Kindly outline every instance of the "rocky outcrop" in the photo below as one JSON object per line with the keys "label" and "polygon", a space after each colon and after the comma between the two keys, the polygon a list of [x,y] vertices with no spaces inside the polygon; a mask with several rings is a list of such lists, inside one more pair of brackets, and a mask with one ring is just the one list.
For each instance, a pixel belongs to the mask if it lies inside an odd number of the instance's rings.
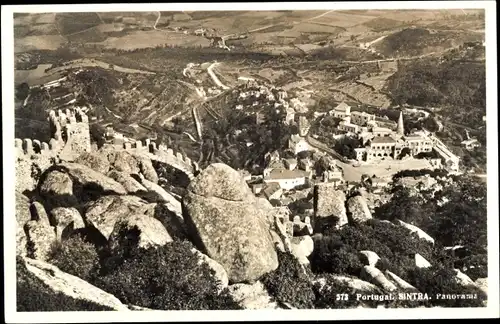
{"label": "rocky outcrop", "polygon": [[55,170],[51,170],[53,171],[48,172],[41,182],[39,186],[39,190],[40,194],[45,200],[49,205],[54,206],[71,207],[77,205],[77,200],[73,193],[73,181],[69,175],[63,172]]}
{"label": "rocky outcrop", "polygon": [[350,198],[347,202],[348,216],[350,223],[359,223],[364,222],[372,218],[371,212],[368,207],[366,199],[361,196],[355,196]]}
{"label": "rocky outcrop", "polygon": [[30,208],[31,214],[31,219],[37,221],[42,222],[48,224],[49,222],[49,218],[44,206],[39,202],[35,201],[31,204]]}
{"label": "rocky outcrop", "polygon": [[397,290],[397,288],[392,282],[388,280],[380,270],[372,266],[364,266],[362,269],[360,276],[362,279],[374,284],[381,288],[385,291],[389,292],[392,291]]}
{"label": "rocky outcrop", "polygon": [[[275,213],[272,208],[268,209],[258,204],[238,172],[226,165],[220,164],[213,164],[199,174],[197,178],[188,186],[188,192],[183,201],[184,217],[189,233],[200,250],[219,263],[224,267],[228,274],[230,282],[234,283],[255,281],[268,272],[275,270],[278,266],[277,255],[270,230],[270,213]],[[211,188],[212,193],[206,188]]]}
{"label": "rocky outcrop", "polygon": [[397,287],[404,290],[409,291],[413,291],[417,292],[417,289],[413,286],[395,274],[388,270],[386,270],[385,273],[386,277],[393,282],[394,282]]}
{"label": "rocky outcrop", "polygon": [[139,163],[133,155],[126,151],[116,151],[106,151],[108,161],[115,170],[128,174],[139,174],[141,170],[140,171]]}
{"label": "rocky outcrop", "polygon": [[160,186],[159,185],[148,180],[144,178],[145,179],[141,179],[141,182],[144,187],[148,190],[148,194],[147,195],[143,195],[145,199],[146,199],[150,202],[157,202],[172,203],[173,201],[177,201],[177,199]]}
{"label": "rocky outcrop", "polygon": [[83,190],[97,191],[103,194],[116,194],[125,195],[127,192],[123,186],[119,183],[103,174],[93,170],[86,166],[74,163],[61,163],[60,165],[71,177],[73,181],[77,183],[82,187],[87,187]]}
{"label": "rocky outcrop", "polygon": [[365,251],[360,251],[359,254],[360,261],[369,266],[375,267],[376,263],[380,260],[380,258],[375,252],[371,251]]}
{"label": "rocky outcrop", "polygon": [[414,258],[415,258],[415,265],[419,268],[428,268],[432,266],[424,257],[417,253]]}
{"label": "rocky outcrop", "polygon": [[198,176],[190,183],[189,190],[194,194],[208,198],[213,197],[231,201],[244,201],[253,196],[252,192],[243,178],[240,173],[239,173],[226,164],[219,163],[215,163],[210,165],[202,171],[202,176]]}
{"label": "rocky outcrop", "polygon": [[137,160],[139,160],[139,168],[141,173],[144,177],[146,179],[154,183],[158,183],[158,179],[159,179],[156,171],[154,168],[150,159],[143,157]]}
{"label": "rocky outcrop", "polygon": [[298,259],[300,263],[305,265],[310,263],[309,262],[308,256],[313,252],[314,248],[314,244],[313,240],[310,236],[306,235],[306,236],[295,237],[291,238],[291,251],[294,256]]}
{"label": "rocky outcrop", "polygon": [[228,288],[229,292],[232,297],[243,309],[248,310],[273,309],[279,309],[278,305],[272,301],[270,296],[263,284],[259,280],[253,284],[245,284],[243,283],[231,285]]}
{"label": "rocky outcrop", "polygon": [[56,237],[55,228],[51,227],[48,222],[37,221],[35,220],[31,220],[25,224],[25,230],[27,234],[27,256],[34,259],[39,260],[45,261],[49,259],[51,250],[56,242]]}
{"label": "rocky outcrop", "polygon": [[474,282],[476,286],[480,289],[486,294],[488,294],[488,278],[479,278]]}
{"label": "rocky outcrop", "polygon": [[187,231],[185,223],[181,213],[180,215],[170,204],[162,203],[151,203],[143,206],[138,209],[137,213],[149,216],[155,218],[160,221],[169,234],[172,238],[176,238],[182,240],[187,238]]}
{"label": "rocky outcrop", "polygon": [[115,170],[111,170],[107,175],[112,179],[116,181],[122,185],[124,187],[128,194],[136,194],[143,193],[147,192],[147,189],[131,176],[123,172],[120,172]]}
{"label": "rocky outcrop", "polygon": [[63,240],[68,237],[72,234],[74,230],[84,228],[85,226],[83,219],[80,213],[77,209],[73,207],[69,208],[63,207],[58,207],[50,210],[50,224],[55,227],[57,239],[59,240]]}
{"label": "rocky outcrop", "polygon": [[23,258],[23,264],[26,270],[24,275],[34,277],[41,281],[46,285],[48,290],[56,294],[60,293],[70,298],[92,304],[108,307],[113,310],[124,311],[129,309],[124,305],[114,296],[100,289],[77,277],[66,273],[54,266],[42,261],[28,258]]}
{"label": "rocky outcrop", "polygon": [[74,162],[88,167],[91,169],[103,174],[106,174],[110,168],[110,164],[106,156],[97,152],[84,152],[74,160]]}
{"label": "rocky outcrop", "polygon": [[122,219],[135,214],[137,209],[144,206],[145,202],[141,198],[133,196],[103,196],[97,200],[88,204],[87,204],[85,212],[83,216],[85,222],[87,226],[90,226],[96,229],[102,234],[105,239],[108,239],[113,230],[116,223]]}
{"label": "rocky outcrop", "polygon": [[112,232],[109,237],[108,244],[111,251],[113,251],[121,248],[124,243],[124,240],[130,241],[132,237],[136,240],[137,247],[146,249],[151,247],[162,246],[174,240],[172,238],[159,220],[145,215],[135,214],[133,215],[128,215],[125,219],[125,217],[120,218],[115,224]]}
{"label": "rocky outcrop", "polygon": [[346,197],[343,191],[337,190],[333,184],[325,183],[327,184],[319,184],[314,187],[314,210],[317,221],[322,218],[331,217],[337,217],[339,221],[338,222],[338,226],[342,226],[348,223],[346,211],[345,204]]}
{"label": "rocky outcrop", "polygon": [[475,286],[475,282],[468,276],[459,270],[458,269],[454,269],[456,276],[455,278],[458,283],[463,286]]}
{"label": "rocky outcrop", "polygon": [[16,204],[15,208],[16,212],[16,221],[17,225],[16,230],[16,255],[26,255],[26,248],[27,238],[24,229],[25,224],[31,220],[30,203],[28,198],[22,194],[16,191]]}
{"label": "rocky outcrop", "polygon": [[219,291],[221,291],[228,286],[229,280],[227,273],[223,266],[218,263],[217,262],[206,255],[197,250],[193,248],[191,251],[199,257],[199,264],[206,263],[214,272],[214,276],[217,281],[218,279],[218,287]]}
{"label": "rocky outcrop", "polygon": [[400,220],[397,220],[398,223],[402,226],[406,228],[412,232],[412,233],[416,233],[420,239],[426,240],[428,242],[432,244],[434,244],[434,239],[429,235],[425,232],[416,226],[406,223]]}

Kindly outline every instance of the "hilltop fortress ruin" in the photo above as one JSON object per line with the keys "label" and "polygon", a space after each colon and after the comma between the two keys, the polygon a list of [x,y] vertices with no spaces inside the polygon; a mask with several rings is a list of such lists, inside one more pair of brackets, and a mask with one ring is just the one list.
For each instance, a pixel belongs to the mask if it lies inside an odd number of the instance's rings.
{"label": "hilltop fortress ruin", "polygon": [[[91,145],[89,119],[87,115],[79,108],[59,110],[51,110],[48,117],[51,135],[50,142],[42,142],[36,139],[27,138],[23,139],[15,138],[16,167],[16,189],[21,192],[34,189],[37,183],[36,177],[52,165],[61,162],[72,162],[84,152],[90,152],[97,149],[95,146]],[[112,144],[105,144],[104,149],[124,150],[134,155],[151,159],[183,173],[191,180],[198,171],[198,165],[188,157],[179,152],[175,152],[163,144],[158,145],[150,139],[142,141],[126,142],[120,145]]]}

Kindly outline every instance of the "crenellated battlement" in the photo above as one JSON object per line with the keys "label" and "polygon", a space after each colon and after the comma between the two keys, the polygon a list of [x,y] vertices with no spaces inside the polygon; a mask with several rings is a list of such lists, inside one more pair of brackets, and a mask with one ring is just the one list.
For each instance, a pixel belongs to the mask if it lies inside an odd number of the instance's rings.
{"label": "crenellated battlement", "polygon": [[16,156],[19,158],[25,158],[27,159],[33,156],[38,156],[55,157],[59,153],[62,148],[64,144],[60,142],[53,139],[48,143],[46,142],[42,142],[36,139],[29,139],[27,138],[23,139],[15,138],[15,146]]}
{"label": "crenellated battlement", "polygon": [[139,153],[148,154],[151,159],[159,161],[170,165],[188,174],[189,175],[193,175],[194,172],[198,170],[197,164],[191,160],[191,159],[180,152],[176,152],[172,149],[163,144],[157,145],[157,143],[150,139],[144,139],[146,140],[125,143],[119,148],[132,152]]}
{"label": "crenellated battlement", "polygon": [[49,114],[49,121],[54,125],[56,129],[63,127],[69,124],[80,124],[78,123],[88,124],[89,120],[88,116],[79,108],[75,108],[73,109],[65,109],[51,110]]}

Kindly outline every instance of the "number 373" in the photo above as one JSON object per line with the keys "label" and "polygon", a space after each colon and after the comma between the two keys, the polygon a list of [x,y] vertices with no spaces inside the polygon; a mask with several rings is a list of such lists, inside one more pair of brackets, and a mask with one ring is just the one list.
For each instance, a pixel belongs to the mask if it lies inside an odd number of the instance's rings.
{"label": "number 373", "polygon": [[345,301],[349,300],[349,296],[350,295],[346,294],[342,293],[344,294],[336,294],[336,301]]}

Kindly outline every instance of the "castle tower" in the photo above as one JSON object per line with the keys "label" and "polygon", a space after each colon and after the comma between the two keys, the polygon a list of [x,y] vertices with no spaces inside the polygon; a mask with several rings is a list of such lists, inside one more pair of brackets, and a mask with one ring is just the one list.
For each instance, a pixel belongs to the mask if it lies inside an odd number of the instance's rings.
{"label": "castle tower", "polygon": [[398,121],[397,127],[397,131],[398,135],[404,135],[404,128],[403,115],[401,111],[400,114]]}
{"label": "castle tower", "polygon": [[73,111],[68,109],[64,112],[60,110],[56,111],[51,111],[49,117],[53,138],[58,142],[65,142],[60,145],[65,148],[63,148],[60,154],[68,158],[71,156],[77,156],[84,152],[88,152],[91,151],[90,131],[88,116],[78,108]]}

